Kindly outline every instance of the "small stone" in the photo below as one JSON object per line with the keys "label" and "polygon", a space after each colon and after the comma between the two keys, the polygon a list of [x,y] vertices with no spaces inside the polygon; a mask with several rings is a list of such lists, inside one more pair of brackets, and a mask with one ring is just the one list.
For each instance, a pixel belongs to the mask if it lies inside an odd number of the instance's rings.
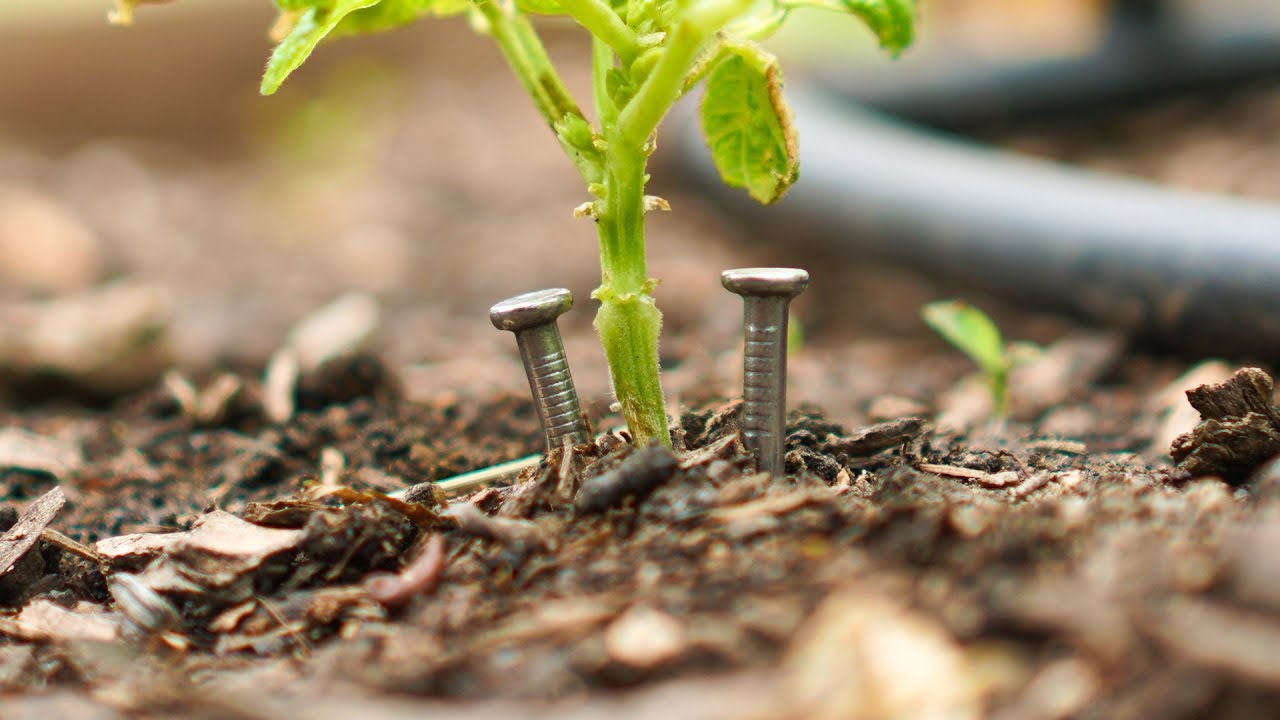
{"label": "small stone", "polygon": [[100,240],[84,222],[54,197],[23,186],[13,185],[0,185],[0,278],[29,292],[55,294],[85,290],[102,276],[104,251]]}
{"label": "small stone", "polygon": [[611,623],[605,631],[604,640],[606,651],[615,661],[642,670],[647,670],[672,662],[684,653],[688,645],[687,634],[682,624],[671,616],[659,610],[645,606],[636,606],[626,611]]}
{"label": "small stone", "polygon": [[834,591],[800,628],[783,664],[797,716],[820,720],[840,718],[880,718],[886,720],[933,718],[963,720],[979,717],[979,701],[974,680],[961,647],[942,624],[915,611],[900,600],[867,590],[850,588]]}

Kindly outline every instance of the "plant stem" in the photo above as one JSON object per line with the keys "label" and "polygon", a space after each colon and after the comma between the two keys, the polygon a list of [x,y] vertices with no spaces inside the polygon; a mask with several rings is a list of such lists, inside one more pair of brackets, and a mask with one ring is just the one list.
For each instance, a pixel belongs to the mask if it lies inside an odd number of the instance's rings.
{"label": "plant stem", "polygon": [[647,278],[644,230],[644,190],[647,155],[645,144],[631,142],[611,127],[605,134],[604,196],[596,204],[595,213],[601,252],[602,284],[592,295],[602,303],[595,321],[607,358],[615,393],[634,441],[638,445],[657,441],[667,446],[671,443],[659,373],[658,350],[661,316],[651,294],[654,283]]}
{"label": "plant stem", "polygon": [[601,40],[616,52],[625,64],[630,64],[639,52],[639,41],[637,35],[608,4],[601,0],[559,0],[560,6],[577,22],[589,31],[595,39]]}
{"label": "plant stem", "polygon": [[[554,132],[567,116],[575,116],[586,122],[585,118],[561,79],[536,31],[527,16],[515,10],[502,7],[494,0],[474,0],[476,6],[489,24],[491,33],[513,72],[532,99],[537,109]],[[562,139],[557,131],[557,136],[566,152],[584,178],[589,182],[594,182],[599,173],[598,168],[585,159]]]}
{"label": "plant stem", "polygon": [[683,91],[686,77],[694,66],[706,41],[728,22],[751,6],[753,0],[708,0],[696,7],[677,23],[665,45],[662,55],[635,95],[619,113],[618,127],[621,134],[633,143],[645,143]]}
{"label": "plant stem", "polygon": [[593,38],[592,47],[592,68],[593,96],[597,117],[601,128],[611,127],[616,124],[617,116],[617,108],[609,94],[606,82],[607,75],[614,65],[614,54],[610,47],[598,38]]}

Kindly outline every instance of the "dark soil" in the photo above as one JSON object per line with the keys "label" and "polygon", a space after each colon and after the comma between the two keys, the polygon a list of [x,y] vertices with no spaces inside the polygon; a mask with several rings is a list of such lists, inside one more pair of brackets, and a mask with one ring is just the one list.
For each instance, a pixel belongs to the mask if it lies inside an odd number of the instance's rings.
{"label": "dark soil", "polygon": [[[7,383],[0,466],[0,717],[417,718],[442,717],[935,718],[1271,718],[1280,706],[1280,471],[1270,460],[1280,437],[1269,374],[1150,356],[1121,337],[979,299],[1010,337],[1038,341],[1047,351],[1011,378],[1012,417],[996,421],[965,360],[926,332],[916,316],[922,303],[958,292],[889,268],[850,268],[776,244],[735,245],[733,225],[685,194],[668,197],[676,211],[655,221],[652,264],[667,313],[663,352],[677,452],[631,448],[609,408],[604,368],[590,331],[588,301],[563,319],[568,351],[598,439],[467,496],[448,498],[422,485],[544,450],[511,339],[488,326],[487,305],[533,286],[567,285],[585,299],[596,273],[590,228],[569,217],[582,192],[486,45],[458,41],[478,58],[462,76],[415,68],[389,95],[333,80],[334,105],[367,131],[331,162],[297,148],[214,162],[196,146],[91,138],[69,151],[0,146],[0,180],[39,194],[97,238],[86,279],[45,276],[32,258],[6,265],[6,303],[79,296],[113,277],[157,285],[171,294],[160,367],[102,386],[76,374],[77,363],[30,376],[24,357],[2,342]],[[814,284],[795,306],[807,339],[791,358],[788,478],[758,475],[735,436],[740,365],[739,300],[717,288],[720,269],[774,263],[809,267]],[[300,375],[291,418],[273,422],[263,371],[293,322],[348,289],[376,294],[382,311],[376,339]],[[156,351],[153,331],[112,350],[143,371]],[[313,143],[334,150],[333,128],[311,128]]]}

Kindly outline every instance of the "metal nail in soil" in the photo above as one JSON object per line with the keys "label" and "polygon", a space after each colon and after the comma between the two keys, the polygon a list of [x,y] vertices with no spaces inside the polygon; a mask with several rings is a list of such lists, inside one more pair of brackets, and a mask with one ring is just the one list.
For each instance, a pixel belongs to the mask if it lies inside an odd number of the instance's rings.
{"label": "metal nail in soil", "polygon": [[526,293],[498,303],[490,309],[490,318],[495,327],[515,334],[545,438],[548,454],[562,447],[564,438],[568,437],[574,445],[584,444],[590,441],[588,428],[580,406],[556,320],[573,306],[572,295],[568,289],[555,288]]}
{"label": "metal nail in soil", "polygon": [[786,268],[745,268],[724,271],[721,278],[723,287],[744,298],[744,361],[743,408],[741,425],[743,442],[756,458],[758,470],[777,475],[784,473],[783,453],[785,438],[787,337],[788,331],[788,310],[791,299],[803,292],[810,279],[805,270]]}

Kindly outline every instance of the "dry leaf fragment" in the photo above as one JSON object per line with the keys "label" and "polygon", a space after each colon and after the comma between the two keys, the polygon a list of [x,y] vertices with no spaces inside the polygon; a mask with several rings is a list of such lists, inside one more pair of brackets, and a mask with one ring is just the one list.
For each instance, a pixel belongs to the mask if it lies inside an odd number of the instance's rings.
{"label": "dry leaf fragment", "polygon": [[344,486],[335,487],[316,487],[306,493],[306,499],[314,501],[326,498],[334,498],[348,504],[361,504],[375,502],[381,502],[413,521],[420,528],[426,530],[438,529],[446,523],[430,506],[417,502],[407,502],[377,491],[363,491]]}

